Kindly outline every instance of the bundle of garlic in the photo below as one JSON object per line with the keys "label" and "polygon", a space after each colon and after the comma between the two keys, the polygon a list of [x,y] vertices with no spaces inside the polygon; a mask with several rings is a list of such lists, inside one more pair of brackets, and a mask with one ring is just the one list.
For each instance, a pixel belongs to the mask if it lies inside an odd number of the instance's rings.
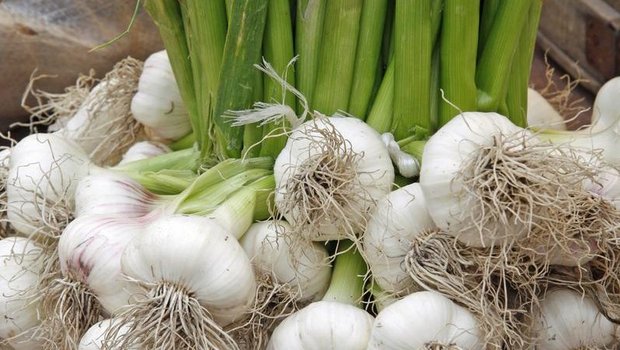
{"label": "bundle of garlic", "polygon": [[270,170],[262,169],[271,167],[271,160],[260,158],[246,161],[230,160],[219,164],[203,173],[186,186],[186,190],[174,196],[162,196],[152,193],[130,178],[110,171],[88,176],[79,183],[76,193],[76,217],[64,230],[58,241],[58,257],[60,261],[60,276],[56,276],[46,287],[42,307],[46,316],[43,323],[48,338],[71,349],[88,328],[98,321],[101,315],[114,316],[131,303],[133,294],[140,291],[125,279],[121,266],[121,256],[132,240],[142,232],[146,226],[175,214],[208,215],[213,223],[222,227],[235,238],[239,238],[249,227],[253,220],[261,217],[262,210],[255,210],[256,202],[260,203],[264,195],[257,195],[259,191],[270,192],[274,186]]}

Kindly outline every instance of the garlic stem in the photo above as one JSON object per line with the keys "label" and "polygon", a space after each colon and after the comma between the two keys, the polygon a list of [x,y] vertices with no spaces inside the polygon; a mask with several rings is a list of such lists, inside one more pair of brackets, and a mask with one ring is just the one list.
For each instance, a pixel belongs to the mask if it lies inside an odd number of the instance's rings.
{"label": "garlic stem", "polygon": [[367,271],[367,267],[365,262],[352,242],[348,240],[343,240],[338,243],[338,251],[333,270],[330,285],[322,300],[325,301],[333,301],[345,304],[353,305],[359,307],[361,306],[361,300],[364,289],[364,277]]}

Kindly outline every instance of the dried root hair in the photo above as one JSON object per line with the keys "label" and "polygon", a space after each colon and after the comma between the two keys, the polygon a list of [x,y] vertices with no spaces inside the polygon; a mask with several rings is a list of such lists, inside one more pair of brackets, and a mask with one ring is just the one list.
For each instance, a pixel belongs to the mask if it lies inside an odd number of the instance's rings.
{"label": "dried root hair", "polygon": [[436,291],[469,310],[476,316],[482,334],[486,335],[484,341],[487,349],[501,349],[505,346],[511,349],[529,348],[533,332],[531,316],[538,306],[538,299],[547,287],[544,278],[548,267],[539,265],[522,257],[518,260],[513,259],[513,247],[509,245],[500,247],[476,248],[466,246],[453,237],[437,230],[429,230],[418,236],[412,243],[412,247],[405,260],[406,268],[413,280],[424,289]]}
{"label": "dried root hair", "polygon": [[[29,82],[23,95],[21,105],[30,115],[30,121],[27,123],[15,123],[11,127],[17,126],[28,127],[31,133],[38,133],[38,126],[47,126],[49,131],[56,131],[65,125],[70,118],[76,113],[88,95],[92,87],[100,81],[95,78],[95,71],[91,69],[88,75],[81,74],[76,81],[75,85],[65,88],[64,93],[51,93],[34,88],[36,82],[42,79],[56,77],[51,75],[43,75],[35,76],[36,71],[32,74]],[[30,96],[35,100],[35,106],[29,106],[27,101]]]}
{"label": "dried root hair", "polygon": [[556,83],[555,77],[557,76],[555,68],[549,63],[547,55],[545,53],[545,73],[546,85],[537,90],[566,121],[571,122],[578,119],[581,114],[588,110],[585,106],[585,98],[576,98],[573,92],[579,85],[587,81],[579,77],[573,78],[568,74],[562,74],[559,79],[562,81],[563,88]]}
{"label": "dried root hair", "polygon": [[[580,154],[570,148],[537,141],[533,135],[521,131],[511,135],[495,135],[493,144],[480,146],[480,151],[466,161],[457,177],[463,182],[463,195],[470,199],[467,207],[472,208],[461,233],[476,232],[482,237],[494,237],[501,242],[525,235],[536,226],[551,220],[556,220],[558,216],[570,216],[576,200],[570,195],[573,188],[580,187],[584,180],[595,178],[597,168],[591,164],[594,158],[586,159]],[[498,227],[514,227],[520,232],[497,232]]]}
{"label": "dried root hair", "polygon": [[86,148],[90,158],[95,164],[104,166],[116,164],[128,148],[134,143],[144,138],[144,127],[134,119],[130,109],[132,99],[137,91],[139,77],[142,71],[143,62],[129,57],[117,63],[94,88],[90,89],[96,81],[93,77],[93,73],[87,76],[81,76],[74,87],[67,88],[64,94],[52,94],[32,89],[32,85],[37,78],[33,78],[24,98],[29,94],[35,97],[38,104],[34,107],[25,106],[32,115],[30,124],[31,130],[38,125],[48,125],[54,122],[52,128],[60,131],[82,106],[87,109],[88,119],[76,130],[70,131],[68,136],[75,142]]}
{"label": "dried root hair", "polygon": [[577,280],[577,285],[581,286],[585,285],[594,290],[592,298],[598,305],[600,311],[603,315],[616,324],[620,324],[620,243],[617,239],[609,243],[603,253],[590,262],[589,266],[589,271],[585,274],[586,278],[581,278]]}
{"label": "dried root hair", "polygon": [[227,327],[227,331],[231,334],[241,349],[254,350],[261,350],[266,349],[270,335],[280,322],[290,315],[299,310],[307,304],[307,302],[301,302],[297,299],[299,294],[297,290],[284,283],[279,283],[275,277],[270,274],[257,272],[257,288],[253,306],[248,315],[244,320],[237,322],[233,326]]}
{"label": "dried root hair", "polygon": [[[98,320],[99,315],[98,311],[93,311],[98,303],[93,295],[89,294],[84,285],[63,278],[61,273],[57,247],[59,238],[65,228],[73,219],[73,205],[63,189],[51,188],[59,199],[54,201],[44,195],[40,189],[36,189],[29,192],[32,196],[32,200],[26,202],[34,204],[36,215],[35,223],[36,229],[28,238],[42,248],[39,256],[40,278],[37,285],[32,291],[33,297],[40,306],[42,322],[35,332],[35,337],[44,340],[46,349],[59,349],[76,348],[83,332],[87,330],[90,325],[86,325],[88,320]],[[56,166],[62,166],[62,159],[58,159]],[[20,202],[12,204],[19,206]],[[80,310],[76,312],[65,312],[69,311]],[[20,186],[16,182],[13,186]],[[27,220],[34,219],[28,216]],[[7,219],[6,224],[10,225]]]}
{"label": "dried root hair", "polygon": [[239,349],[238,345],[228,332],[214,320],[210,313],[190,292],[180,285],[168,282],[148,283],[133,281],[141,286],[146,292],[143,296],[136,296],[135,302],[123,309],[118,316],[119,321],[112,326],[106,334],[103,343],[103,349],[126,349],[132,346],[145,349],[189,349],[204,350]]}
{"label": "dried root hair", "polygon": [[[546,219],[542,221],[531,231],[527,237],[517,242],[522,252],[534,255],[536,260],[543,260],[549,264],[554,263],[553,259],[557,258],[579,266],[584,266],[589,261],[602,254],[613,238],[613,233],[620,229],[620,213],[611,202],[601,197],[593,195],[585,191],[576,190],[569,192],[570,200],[563,201],[567,206],[558,211],[556,206],[541,209],[545,214]],[[563,262],[554,262],[558,264],[563,264]]]}
{"label": "dried root hair", "polygon": [[349,141],[344,138],[327,119],[319,117],[314,119],[299,138],[308,140],[308,152],[312,155],[299,164],[290,166],[285,172],[294,172],[284,185],[283,197],[278,206],[279,212],[288,213],[292,229],[289,236],[311,238],[315,240],[321,237],[321,231],[325,225],[335,225],[338,231],[343,233],[347,238],[357,242],[357,233],[363,231],[370,208],[359,208],[359,203],[366,203],[370,201],[369,195],[361,183],[356,170],[357,164],[363,155],[354,151]]}
{"label": "dried root hair", "polygon": [[45,349],[53,350],[58,349],[77,349],[80,339],[89,328],[100,320],[103,311],[96,297],[84,283],[76,282],[73,278],[60,276],[48,283],[45,289],[45,293],[42,297],[41,307],[44,317],[36,335],[45,340]]}

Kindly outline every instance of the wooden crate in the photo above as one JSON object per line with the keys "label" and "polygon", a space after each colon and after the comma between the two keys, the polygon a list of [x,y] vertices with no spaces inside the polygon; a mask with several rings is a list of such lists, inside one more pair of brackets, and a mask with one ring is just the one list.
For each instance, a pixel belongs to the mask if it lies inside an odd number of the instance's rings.
{"label": "wooden crate", "polygon": [[549,56],[574,77],[585,79],[583,86],[595,94],[604,82],[620,74],[620,0],[545,0],[543,8],[538,37],[538,43],[541,48],[547,51]]}

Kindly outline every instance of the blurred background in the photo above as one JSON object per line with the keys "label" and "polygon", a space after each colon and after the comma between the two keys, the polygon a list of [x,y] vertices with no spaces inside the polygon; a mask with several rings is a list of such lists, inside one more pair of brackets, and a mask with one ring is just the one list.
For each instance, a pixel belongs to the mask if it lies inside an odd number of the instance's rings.
{"label": "blurred background", "polygon": [[[21,107],[22,97],[32,75],[51,75],[36,82],[36,88],[51,92],[62,92],[65,87],[74,84],[79,73],[86,74],[93,68],[98,78],[102,76],[118,61],[127,56],[143,59],[153,52],[162,48],[156,28],[144,11],[140,11],[130,33],[112,45],[93,52],[88,51],[94,47],[110,40],[127,28],[135,8],[135,1],[116,0],[0,0],[0,108],[0,130],[5,131],[12,122],[28,120],[28,113]],[[620,35],[620,0],[545,0],[538,38],[538,45],[531,77],[531,85],[538,90],[546,88],[550,78],[559,89],[577,80],[580,84],[574,90],[569,102],[582,109],[590,107],[595,93],[603,82],[618,74],[620,63]],[[574,129],[589,118],[589,113],[583,113],[568,125]]]}

